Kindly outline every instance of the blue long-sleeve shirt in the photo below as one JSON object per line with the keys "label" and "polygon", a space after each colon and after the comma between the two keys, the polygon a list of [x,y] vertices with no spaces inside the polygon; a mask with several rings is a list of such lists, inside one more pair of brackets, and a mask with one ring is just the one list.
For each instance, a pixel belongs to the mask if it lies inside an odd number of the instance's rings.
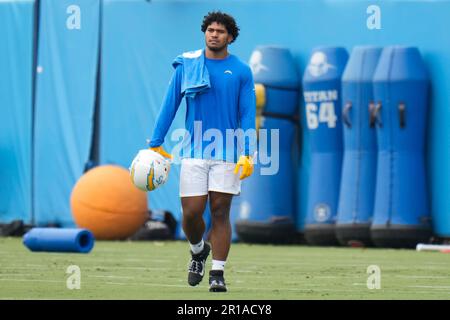
{"label": "blue long-sleeve shirt", "polygon": [[[209,59],[205,57],[205,61],[210,77],[211,88],[193,98],[186,97],[187,110],[185,121],[186,134],[184,138],[184,148],[181,152],[181,157],[186,157],[224,160],[230,162],[236,162],[239,155],[252,155],[256,149],[256,135],[255,126],[256,104],[253,78],[250,67],[235,56],[230,54],[226,59]],[[181,89],[182,74],[183,70],[182,65],[178,65],[172,77],[162,105],[150,143],[150,148],[162,145],[183,97]],[[237,138],[235,130],[240,128],[248,135]]]}

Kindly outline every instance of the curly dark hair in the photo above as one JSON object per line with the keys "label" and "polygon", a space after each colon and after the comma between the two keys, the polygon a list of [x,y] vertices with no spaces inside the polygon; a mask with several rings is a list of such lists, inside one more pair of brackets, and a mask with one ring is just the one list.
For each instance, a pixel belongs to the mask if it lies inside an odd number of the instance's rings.
{"label": "curly dark hair", "polygon": [[240,30],[236,23],[235,19],[231,16],[227,14],[220,11],[215,11],[211,12],[207,12],[209,13],[204,17],[203,22],[201,28],[202,32],[204,33],[210,25],[214,22],[224,25],[227,30],[228,33],[232,35],[233,39],[230,43],[234,42],[235,41],[239,34],[239,30]]}

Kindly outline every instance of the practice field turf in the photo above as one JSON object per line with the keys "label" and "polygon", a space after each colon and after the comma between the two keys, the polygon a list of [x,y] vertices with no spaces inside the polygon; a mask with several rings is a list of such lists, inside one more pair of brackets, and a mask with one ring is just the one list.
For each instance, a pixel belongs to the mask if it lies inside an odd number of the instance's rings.
{"label": "practice field turf", "polygon": [[[409,250],[345,248],[334,247],[281,246],[233,244],[226,268],[226,279],[229,289],[228,293],[208,293],[207,276],[198,287],[188,287],[187,280],[188,247],[186,242],[111,242],[97,241],[93,250],[88,254],[46,253],[33,253],[23,246],[20,238],[0,238],[0,299],[187,299],[191,300],[208,299],[450,299],[450,254]],[[368,276],[366,268],[370,265],[378,265],[381,271],[381,289],[367,289]],[[69,290],[66,283],[70,275],[65,272],[70,264],[79,266],[81,273],[81,288]],[[208,258],[208,271],[211,264]]]}

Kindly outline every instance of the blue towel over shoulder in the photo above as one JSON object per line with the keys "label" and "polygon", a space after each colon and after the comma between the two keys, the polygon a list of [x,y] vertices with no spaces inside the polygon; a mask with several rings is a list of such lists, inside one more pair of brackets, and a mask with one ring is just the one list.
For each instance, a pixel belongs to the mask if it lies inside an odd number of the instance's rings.
{"label": "blue towel over shoulder", "polygon": [[193,98],[199,93],[203,92],[207,90],[211,87],[209,74],[205,64],[205,57],[203,48],[198,50],[186,52],[176,57],[172,64],[175,69],[180,63],[183,67],[181,89],[181,93],[188,97]]}

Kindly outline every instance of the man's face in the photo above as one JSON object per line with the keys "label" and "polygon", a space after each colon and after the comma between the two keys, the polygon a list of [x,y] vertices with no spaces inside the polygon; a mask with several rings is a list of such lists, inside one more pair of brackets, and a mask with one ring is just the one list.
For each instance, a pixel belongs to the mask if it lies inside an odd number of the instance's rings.
{"label": "man's face", "polygon": [[214,22],[208,26],[205,32],[205,36],[206,46],[212,51],[220,51],[227,47],[228,43],[232,41],[232,37],[227,31],[224,25],[220,24],[216,22]]}

